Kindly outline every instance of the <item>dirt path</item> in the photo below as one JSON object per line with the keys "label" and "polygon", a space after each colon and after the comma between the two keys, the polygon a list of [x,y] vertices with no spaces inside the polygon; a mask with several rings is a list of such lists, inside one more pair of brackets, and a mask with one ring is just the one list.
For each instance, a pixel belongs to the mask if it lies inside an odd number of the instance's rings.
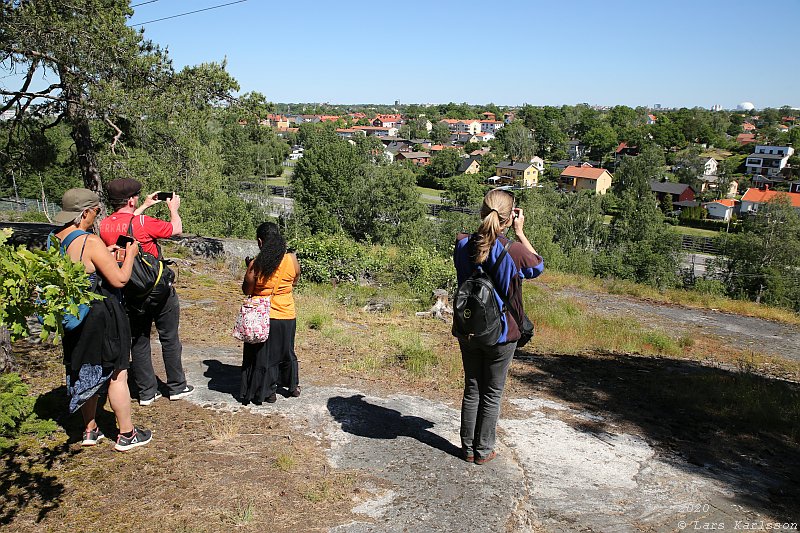
{"label": "dirt path", "polygon": [[788,325],[761,319],[709,310],[687,308],[671,305],[662,305],[617,295],[581,291],[574,289],[567,289],[556,292],[560,296],[574,299],[585,304],[595,312],[616,315],[628,315],[649,326],[669,333],[684,332],[694,335],[709,335],[722,338],[727,345],[785,357],[795,361],[800,361],[800,329]]}
{"label": "dirt path", "polygon": [[[732,466],[720,472],[713,466],[659,450],[647,439],[632,433],[600,409],[578,410],[542,394],[508,398],[514,417],[504,416],[500,423],[499,458],[483,466],[470,465],[457,458],[459,415],[457,407],[409,395],[380,396],[352,388],[320,387],[306,381],[301,399],[280,398],[276,404],[248,407],[252,413],[284,415],[296,429],[317,438],[333,468],[362,470],[382,480],[380,484],[363,487],[372,497],[353,508],[354,520],[334,528],[335,532],[398,531],[672,531],[715,523],[732,530],[738,519],[740,525],[760,520],[797,522],[797,517],[772,516],[764,512],[755,488],[772,482],[762,474]],[[198,387],[190,401],[207,408],[227,410],[240,408],[234,396],[238,393],[240,353],[237,349],[185,347],[184,362],[188,379]],[[603,431],[586,429],[600,424]]]}

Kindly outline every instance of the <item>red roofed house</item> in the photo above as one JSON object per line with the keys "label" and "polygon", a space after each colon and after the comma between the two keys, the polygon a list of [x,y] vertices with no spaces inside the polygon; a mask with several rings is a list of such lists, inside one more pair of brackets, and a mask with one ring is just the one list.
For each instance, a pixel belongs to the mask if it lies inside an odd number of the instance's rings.
{"label": "red roofed house", "polygon": [[742,128],[744,132],[750,132],[755,130],[756,126],[751,123],[745,122],[742,124]]}
{"label": "red roofed house", "polygon": [[755,134],[749,133],[742,133],[736,136],[736,142],[741,145],[744,145],[756,142]]}
{"label": "red roofed house", "polygon": [[730,220],[737,209],[737,207],[740,202],[734,199],[723,199],[703,204],[703,207],[708,211],[708,218],[726,221]]}
{"label": "red roofed house", "polygon": [[485,112],[480,115],[486,120],[489,121],[496,121],[496,116],[494,113],[490,112]]}
{"label": "red roofed house", "polygon": [[636,156],[640,153],[638,147],[633,146],[629,146],[626,142],[621,142],[615,151],[615,160],[618,164],[620,162],[623,156]]}
{"label": "red roofed house", "polygon": [[648,114],[646,124],[648,125],[652,125],[656,123],[657,119],[656,115]]}
{"label": "red roofed house", "polygon": [[368,135],[385,136],[393,137],[397,136],[398,130],[396,127],[388,127],[366,126],[353,126],[353,129],[362,130]]}
{"label": "red roofed house", "polygon": [[264,125],[279,128],[289,128],[289,122],[288,118],[282,115],[276,114],[268,114],[267,118],[260,121],[260,125]]}
{"label": "red roofed house", "polygon": [[402,116],[398,114],[390,114],[386,115],[378,114],[372,121],[372,125],[378,127],[399,127],[402,123]]}
{"label": "red roofed house", "polygon": [[589,190],[593,191],[597,194],[605,194],[611,185],[612,179],[612,175],[606,170],[601,168],[569,166],[561,173],[559,180],[562,187],[571,192],[576,192],[582,190]]}
{"label": "red roofed house", "polygon": [[791,204],[796,210],[800,211],[800,193],[790,193],[766,189],[762,190],[755,188],[749,188],[742,197],[740,211],[742,213],[754,213],[758,211],[759,206],[772,200],[781,195],[785,195],[790,200]]}

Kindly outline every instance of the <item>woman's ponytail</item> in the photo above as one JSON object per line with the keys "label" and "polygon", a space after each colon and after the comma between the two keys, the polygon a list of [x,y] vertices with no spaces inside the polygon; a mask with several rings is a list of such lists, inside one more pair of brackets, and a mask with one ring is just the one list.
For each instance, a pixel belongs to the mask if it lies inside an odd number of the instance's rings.
{"label": "woman's ponytail", "polygon": [[512,215],[514,204],[513,196],[504,190],[494,189],[486,194],[480,211],[481,221],[474,244],[475,248],[474,263],[482,264],[488,257],[489,253],[501,231]]}

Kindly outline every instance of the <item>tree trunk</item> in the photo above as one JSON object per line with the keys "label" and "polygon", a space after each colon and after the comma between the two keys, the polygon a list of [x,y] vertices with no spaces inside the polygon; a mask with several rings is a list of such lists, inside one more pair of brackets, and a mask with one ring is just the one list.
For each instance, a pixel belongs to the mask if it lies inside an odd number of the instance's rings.
{"label": "tree trunk", "polygon": [[79,117],[73,124],[71,135],[76,145],[76,150],[78,163],[83,179],[85,187],[93,191],[102,196],[103,191],[103,187],[99,171],[97,165],[97,159],[88,120],[86,117]]}
{"label": "tree trunk", "polygon": [[[104,195],[104,190],[97,162],[97,156],[91,133],[90,125],[85,107],[82,103],[83,99],[78,91],[65,89],[65,93],[68,103],[66,109],[66,120],[72,127],[71,136],[75,143],[77,159],[85,187],[95,192],[102,199]],[[106,214],[105,205],[101,200],[101,211],[99,219],[103,218]],[[62,75],[62,83],[64,78]]]}
{"label": "tree trunk", "polygon": [[11,351],[10,332],[4,326],[0,326],[0,373],[13,372],[16,367],[14,358]]}

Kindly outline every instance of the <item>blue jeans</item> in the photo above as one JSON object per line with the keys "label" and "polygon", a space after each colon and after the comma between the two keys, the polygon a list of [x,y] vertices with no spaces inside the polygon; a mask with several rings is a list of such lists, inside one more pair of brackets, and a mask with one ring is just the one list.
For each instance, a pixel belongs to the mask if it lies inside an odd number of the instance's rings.
{"label": "blue jeans", "polygon": [[461,428],[460,433],[462,448],[467,454],[474,453],[479,458],[487,457],[494,450],[496,435],[496,426],[499,415],[502,396],[508,369],[516,349],[516,342],[485,346],[477,343],[459,339],[465,375],[465,383],[461,414]]}

